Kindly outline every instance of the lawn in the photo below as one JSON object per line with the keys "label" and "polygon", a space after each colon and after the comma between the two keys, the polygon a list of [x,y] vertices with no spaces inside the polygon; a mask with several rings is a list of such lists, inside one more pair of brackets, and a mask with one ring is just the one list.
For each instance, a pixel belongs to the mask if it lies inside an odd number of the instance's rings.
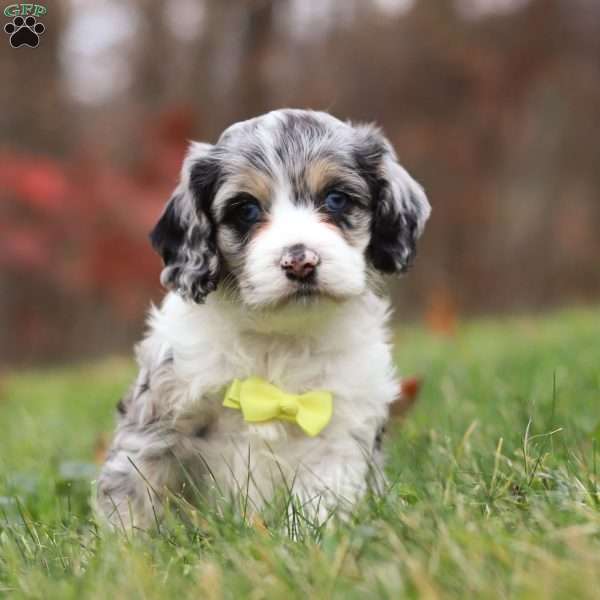
{"label": "lawn", "polygon": [[88,504],[92,482],[112,427],[114,405],[135,371],[125,359],[112,359],[86,366],[3,374],[0,387],[0,596],[36,598],[287,598],[572,598],[598,598],[600,587],[600,433],[600,310],[574,310],[543,317],[465,323],[451,339],[411,328],[400,328],[397,337],[397,359],[401,372],[424,375],[425,383],[419,401],[404,423],[395,425],[387,441],[390,488],[383,497],[368,497],[349,523],[332,522],[320,531],[306,526],[297,542],[287,536],[285,511],[269,510],[263,520],[245,521],[234,505],[196,511],[187,506],[184,520],[169,519],[157,533],[115,534],[96,527]]}

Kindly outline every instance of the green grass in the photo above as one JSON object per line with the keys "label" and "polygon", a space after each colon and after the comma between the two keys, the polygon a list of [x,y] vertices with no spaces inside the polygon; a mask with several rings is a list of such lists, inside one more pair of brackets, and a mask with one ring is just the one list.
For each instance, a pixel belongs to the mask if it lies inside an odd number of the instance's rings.
{"label": "green grass", "polygon": [[122,535],[96,529],[88,503],[98,447],[112,427],[114,404],[134,373],[128,361],[109,360],[92,366],[4,375],[0,383],[0,596],[42,598],[331,598],[466,597],[537,598],[597,598],[600,590],[600,503],[597,447],[600,443],[600,311],[577,310],[539,319],[516,319],[465,324],[451,340],[409,328],[398,332],[397,358],[403,372],[423,374],[426,382],[417,406],[403,425],[395,428],[388,441],[390,490],[383,498],[370,497],[358,508],[351,523],[332,523],[322,531],[307,530],[300,541],[291,541],[275,508],[265,515],[266,525],[245,522],[233,506],[188,513],[187,523],[170,519],[157,534]]}

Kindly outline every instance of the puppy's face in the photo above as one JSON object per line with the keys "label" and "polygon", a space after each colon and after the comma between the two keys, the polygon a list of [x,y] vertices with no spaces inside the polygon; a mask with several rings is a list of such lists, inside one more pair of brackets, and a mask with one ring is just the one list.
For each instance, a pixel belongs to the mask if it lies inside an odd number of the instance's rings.
{"label": "puppy's face", "polygon": [[416,241],[431,210],[422,190],[398,164],[390,145],[377,129],[369,126],[352,126],[323,113],[283,109],[232,126],[224,132],[216,145],[193,144],[183,166],[181,182],[150,238],[166,264],[161,277],[163,284],[198,302],[219,285],[235,290],[243,304],[255,308],[275,307],[324,297],[340,301],[365,292],[370,269],[388,272],[405,271],[414,256]]}

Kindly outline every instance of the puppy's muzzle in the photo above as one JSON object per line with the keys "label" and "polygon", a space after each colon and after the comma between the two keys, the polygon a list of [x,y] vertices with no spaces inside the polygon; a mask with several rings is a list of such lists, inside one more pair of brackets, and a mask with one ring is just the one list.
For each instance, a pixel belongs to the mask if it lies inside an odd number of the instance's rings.
{"label": "puppy's muzzle", "polygon": [[315,277],[316,270],[320,262],[320,256],[315,252],[307,248],[302,244],[297,244],[285,249],[280,262],[281,267],[287,278],[293,281],[307,282]]}

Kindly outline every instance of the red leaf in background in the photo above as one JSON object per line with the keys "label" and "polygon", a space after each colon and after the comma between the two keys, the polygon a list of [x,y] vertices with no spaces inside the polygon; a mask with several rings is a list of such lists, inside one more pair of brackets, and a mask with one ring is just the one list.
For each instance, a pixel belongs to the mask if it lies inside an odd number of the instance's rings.
{"label": "red leaf in background", "polygon": [[5,268],[34,268],[38,269],[44,267],[47,262],[47,250],[45,242],[39,237],[27,230],[21,229],[4,232],[0,241],[0,267]]}
{"label": "red leaf in background", "polygon": [[35,165],[35,168],[26,171],[19,183],[18,188],[24,198],[29,200],[30,203],[40,208],[54,210],[59,209],[64,204],[66,195],[68,190],[68,184],[67,179],[63,171],[58,167],[48,162]]}
{"label": "red leaf in background", "polygon": [[128,236],[123,230],[113,232],[104,232],[104,236],[98,237],[91,245],[86,267],[86,271],[95,284],[114,286],[125,285],[134,285],[135,281],[144,280],[151,274],[155,277],[158,263],[144,239],[137,239],[132,236]]}
{"label": "red leaf in background", "polygon": [[64,207],[69,190],[68,178],[65,167],[53,160],[32,155],[13,154],[4,152],[0,156],[0,190],[16,197],[17,201],[39,210],[55,212]]}
{"label": "red leaf in background", "polygon": [[172,112],[161,115],[140,156],[125,169],[115,166],[89,148],[64,161],[0,147],[0,269],[17,280],[26,272],[31,287],[43,289],[50,285],[74,305],[89,303],[90,299],[112,308],[123,322],[139,318],[147,307],[149,300],[159,295],[160,261],[149,246],[148,233],[158,218],[175,185],[192,122],[191,113]]}

